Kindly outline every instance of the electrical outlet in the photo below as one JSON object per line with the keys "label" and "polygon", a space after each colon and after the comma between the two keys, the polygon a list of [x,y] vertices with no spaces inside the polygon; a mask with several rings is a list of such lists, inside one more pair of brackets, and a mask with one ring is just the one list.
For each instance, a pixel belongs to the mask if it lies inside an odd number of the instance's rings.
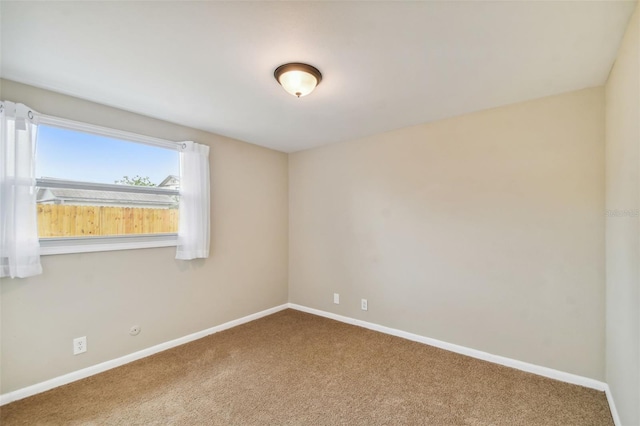
{"label": "electrical outlet", "polygon": [[334,293],[333,298],[333,303],[335,304],[339,304],[340,302],[339,298],[339,294],[338,293]]}
{"label": "electrical outlet", "polygon": [[363,311],[367,311],[368,309],[368,304],[367,299],[361,299],[361,308]]}
{"label": "electrical outlet", "polygon": [[86,336],[85,336],[73,339],[73,354],[76,355],[87,352],[87,340]]}

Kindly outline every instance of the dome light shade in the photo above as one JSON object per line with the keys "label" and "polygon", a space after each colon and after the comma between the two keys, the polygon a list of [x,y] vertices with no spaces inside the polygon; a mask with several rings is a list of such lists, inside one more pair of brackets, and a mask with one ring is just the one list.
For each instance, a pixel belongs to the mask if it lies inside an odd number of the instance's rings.
{"label": "dome light shade", "polygon": [[279,66],[274,72],[274,76],[277,80],[287,92],[295,96],[300,97],[305,96],[312,92],[322,79],[322,75],[318,69],[310,65],[301,63],[290,63]]}

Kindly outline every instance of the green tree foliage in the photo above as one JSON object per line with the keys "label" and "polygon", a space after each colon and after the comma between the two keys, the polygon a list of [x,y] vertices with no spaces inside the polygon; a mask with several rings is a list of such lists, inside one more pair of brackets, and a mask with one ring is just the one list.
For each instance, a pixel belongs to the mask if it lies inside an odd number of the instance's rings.
{"label": "green tree foliage", "polygon": [[127,176],[123,176],[123,178],[114,182],[117,184],[137,186],[141,186],[152,187],[157,185],[151,182],[149,177],[142,177],[138,175],[131,177]]}

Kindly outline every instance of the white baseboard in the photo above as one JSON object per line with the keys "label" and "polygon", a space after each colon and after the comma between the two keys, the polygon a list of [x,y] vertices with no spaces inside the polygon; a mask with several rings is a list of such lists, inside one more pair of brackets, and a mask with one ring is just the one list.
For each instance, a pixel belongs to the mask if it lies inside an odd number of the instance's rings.
{"label": "white baseboard", "polygon": [[288,308],[288,303],[278,306],[231,321],[179,338],[144,349],[121,357],[85,368],[11,392],[0,395],[0,406],[76,381],[123,365],[160,352],[207,336],[260,318]]}
{"label": "white baseboard", "polygon": [[620,420],[609,387],[606,383],[593,379],[541,366],[521,361],[442,341],[368,322],[296,304],[288,303],[289,308],[339,321],[348,324],[354,325],[436,347],[453,352],[538,375],[568,383],[582,386],[605,392],[608,400],[612,416],[616,426],[621,426]]}
{"label": "white baseboard", "polygon": [[615,426],[622,426],[622,423],[620,419],[619,415],[617,411],[611,390],[608,384],[606,386],[605,392],[610,409],[611,413],[614,423]]}

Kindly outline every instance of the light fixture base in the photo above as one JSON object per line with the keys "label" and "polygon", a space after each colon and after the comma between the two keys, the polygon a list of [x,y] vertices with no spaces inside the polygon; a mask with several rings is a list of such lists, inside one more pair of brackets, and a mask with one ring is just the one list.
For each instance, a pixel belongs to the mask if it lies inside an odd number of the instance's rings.
{"label": "light fixture base", "polygon": [[315,88],[322,80],[322,74],[318,69],[308,64],[302,63],[288,63],[282,65],[275,69],[274,76],[280,85],[289,93],[297,97],[305,96],[312,92]]}

